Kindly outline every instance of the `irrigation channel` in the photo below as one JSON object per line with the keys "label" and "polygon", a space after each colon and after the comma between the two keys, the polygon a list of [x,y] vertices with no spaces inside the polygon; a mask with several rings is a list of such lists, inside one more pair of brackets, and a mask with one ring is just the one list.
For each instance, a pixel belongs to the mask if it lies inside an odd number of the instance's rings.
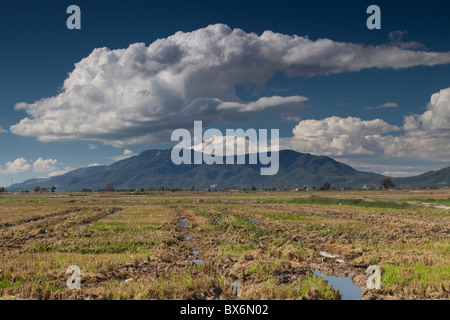
{"label": "irrigation channel", "polygon": [[[333,286],[334,289],[340,292],[343,300],[360,300],[363,295],[361,288],[354,284],[352,280],[348,277],[338,277],[326,275],[315,269],[314,274],[324,279]],[[230,282],[230,289],[237,298],[243,289],[243,285],[238,281],[232,281],[228,279],[222,274],[220,274],[225,286]],[[194,249],[191,254],[193,258],[191,261],[197,265],[201,265],[205,263],[202,259],[200,254],[201,250],[199,249]],[[329,253],[324,251],[320,251],[320,255],[326,258],[334,259],[337,263],[346,263],[339,255]],[[178,225],[181,227],[187,227],[189,223],[189,219],[184,219],[180,212],[176,210],[177,215],[180,220]],[[186,235],[184,239],[195,247],[195,242],[192,235]],[[253,224],[258,225],[264,225],[261,221],[251,218],[247,219]],[[219,225],[223,223],[221,220],[216,220],[215,224]]]}

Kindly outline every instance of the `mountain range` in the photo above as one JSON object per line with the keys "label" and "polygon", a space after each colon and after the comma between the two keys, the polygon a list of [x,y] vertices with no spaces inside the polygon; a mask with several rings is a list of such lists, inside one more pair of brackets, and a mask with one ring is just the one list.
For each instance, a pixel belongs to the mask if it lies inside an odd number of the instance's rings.
{"label": "mountain range", "polygon": [[[201,165],[187,164],[175,165],[171,158],[171,149],[167,150],[153,150],[145,151],[138,155],[108,165],[91,167],[77,169],[59,176],[40,179],[32,179],[12,186],[14,191],[32,190],[37,186],[49,188],[54,185],[57,191],[61,192],[78,191],[85,189],[89,189],[93,191],[105,189],[106,184],[112,184],[116,190],[121,190],[158,188],[162,186],[170,188],[189,188],[193,187],[197,190],[203,190],[211,188],[220,189],[250,189],[253,185],[258,189],[263,189],[275,187],[284,189],[287,183],[290,188],[300,188],[318,186],[328,183],[337,188],[359,188],[364,186],[378,188],[383,180],[389,177],[378,174],[360,171],[328,157],[305,154],[290,150],[283,150],[279,152],[279,170],[277,174],[272,176],[266,176],[260,175],[261,165],[249,165],[249,155],[246,155],[246,164],[217,165]],[[450,186],[450,167],[438,171],[426,173],[415,177],[401,178],[392,178],[396,186],[425,187],[443,187]],[[191,160],[196,152],[191,151]]]}

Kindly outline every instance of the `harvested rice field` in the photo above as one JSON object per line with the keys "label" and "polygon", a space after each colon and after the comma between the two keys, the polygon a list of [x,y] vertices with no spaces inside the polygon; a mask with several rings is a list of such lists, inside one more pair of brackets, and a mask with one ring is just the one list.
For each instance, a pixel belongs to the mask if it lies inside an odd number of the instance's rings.
{"label": "harvested rice field", "polygon": [[[405,191],[243,192],[181,192],[54,194],[21,194],[0,196],[0,299],[94,299],[221,300],[293,300],[318,299],[329,300],[352,299],[450,299],[450,190]],[[68,289],[69,266],[79,266],[80,289]],[[381,283],[379,288],[368,289],[368,278],[376,276],[367,272],[369,266],[377,266]],[[350,285],[338,289],[327,277],[345,278]]]}

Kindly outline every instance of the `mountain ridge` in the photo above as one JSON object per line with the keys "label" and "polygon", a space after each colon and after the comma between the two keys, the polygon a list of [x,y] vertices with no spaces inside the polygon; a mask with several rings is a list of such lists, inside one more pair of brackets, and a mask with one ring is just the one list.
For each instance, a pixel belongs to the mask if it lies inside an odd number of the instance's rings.
{"label": "mountain ridge", "polygon": [[[110,165],[96,166],[77,169],[59,176],[41,179],[32,179],[12,186],[15,191],[32,190],[37,186],[46,187],[56,186],[58,192],[80,191],[84,189],[90,189],[94,191],[104,189],[107,183],[112,183],[116,189],[126,190],[165,186],[171,188],[189,188],[193,186],[198,190],[203,190],[215,185],[217,189],[233,188],[248,189],[254,186],[259,189],[265,189],[276,184],[282,189],[289,182],[292,188],[302,188],[306,186],[319,186],[328,183],[337,188],[357,188],[365,186],[379,187],[382,181],[388,177],[378,174],[356,170],[350,166],[328,157],[301,153],[291,150],[280,150],[279,155],[279,172],[273,176],[260,176],[261,165],[248,164],[250,155],[246,155],[246,164],[216,165],[198,165],[188,164],[174,165],[171,159],[171,149],[164,150],[146,150],[135,156],[115,162]],[[391,178],[399,186],[434,186],[438,181],[441,186],[449,186],[450,176],[450,167],[430,172],[415,177],[403,178]],[[191,160],[196,151],[191,150]],[[233,163],[237,163],[235,156]]]}

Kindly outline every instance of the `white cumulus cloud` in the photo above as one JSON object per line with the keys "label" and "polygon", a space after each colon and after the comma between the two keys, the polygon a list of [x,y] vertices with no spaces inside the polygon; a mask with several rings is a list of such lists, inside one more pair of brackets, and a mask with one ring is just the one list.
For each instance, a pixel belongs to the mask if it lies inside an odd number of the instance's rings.
{"label": "white cumulus cloud", "polygon": [[252,154],[262,152],[267,152],[272,150],[277,151],[279,150],[278,141],[274,141],[275,145],[271,145],[271,139],[264,139],[261,144],[256,135],[256,139],[240,136],[215,136],[215,135],[200,144],[192,146],[190,149],[201,152],[218,156],[223,156],[227,155],[230,156],[242,154]]}
{"label": "white cumulus cloud", "polygon": [[28,171],[32,168],[31,164],[29,164],[27,160],[23,158],[19,158],[15,160],[10,162],[6,162],[5,169],[1,170],[1,173],[6,174],[14,174]]}
{"label": "white cumulus cloud", "polygon": [[424,114],[409,116],[405,118],[405,130],[421,135],[425,134],[427,135],[431,134],[437,135],[442,134],[448,136],[450,135],[450,87],[439,92],[432,95],[430,102],[427,106],[427,110]]}
{"label": "white cumulus cloud", "polygon": [[[333,117],[320,120],[303,120],[293,130],[293,138],[282,139],[282,147],[315,154],[335,156],[356,155],[383,155],[395,158],[410,158],[444,162],[448,163],[450,158],[450,99],[450,87],[433,94],[425,112],[421,114],[406,116],[402,128],[388,124],[384,120],[378,119],[367,121],[352,117],[347,118]],[[401,131],[398,135],[388,134],[394,131]]]}
{"label": "white cumulus cloud", "polygon": [[42,159],[40,156],[33,164],[33,171],[36,172],[49,172],[54,171],[58,169],[57,164],[58,166],[58,161],[55,159]]}
{"label": "white cumulus cloud", "polygon": [[0,169],[0,173],[5,174],[16,174],[26,172],[31,170],[37,173],[50,173],[50,176],[52,176],[62,172],[64,173],[72,169],[67,167],[64,171],[60,169],[58,160],[54,159],[44,159],[40,157],[35,161],[30,161],[24,158],[18,158],[13,161],[7,162],[4,169]]}
{"label": "white cumulus cloud", "polygon": [[[65,81],[60,94],[31,103],[17,103],[15,108],[26,112],[28,116],[9,128],[11,132],[19,135],[36,137],[41,141],[93,140],[120,147],[138,144],[170,141],[171,132],[178,128],[192,128],[194,120],[203,120],[205,127],[215,121],[247,120],[253,112],[269,108],[280,107],[288,101],[297,103],[304,101],[304,97],[266,97],[252,103],[242,103],[236,93],[236,85],[246,84],[265,85],[276,73],[281,72],[290,77],[297,76],[307,77],[347,72],[355,72],[369,68],[390,68],[397,69],[450,63],[450,53],[429,52],[404,49],[390,45],[370,46],[322,39],[312,40],[307,37],[291,36],[267,31],[260,35],[249,33],[219,23],[189,33],[179,32],[167,38],[158,40],[147,46],[141,43],[135,43],[124,49],[113,50],[102,48],[95,49],[90,55],[78,63]],[[298,119],[298,115],[291,111],[285,118]]]}
{"label": "white cumulus cloud", "polygon": [[336,117],[332,117],[321,120],[302,120],[293,130],[294,137],[282,140],[282,147],[288,148],[304,152],[322,155],[371,155],[384,151],[378,141],[384,133],[400,130],[397,126],[391,125],[380,119],[365,121],[359,118],[353,117],[344,118]]}

